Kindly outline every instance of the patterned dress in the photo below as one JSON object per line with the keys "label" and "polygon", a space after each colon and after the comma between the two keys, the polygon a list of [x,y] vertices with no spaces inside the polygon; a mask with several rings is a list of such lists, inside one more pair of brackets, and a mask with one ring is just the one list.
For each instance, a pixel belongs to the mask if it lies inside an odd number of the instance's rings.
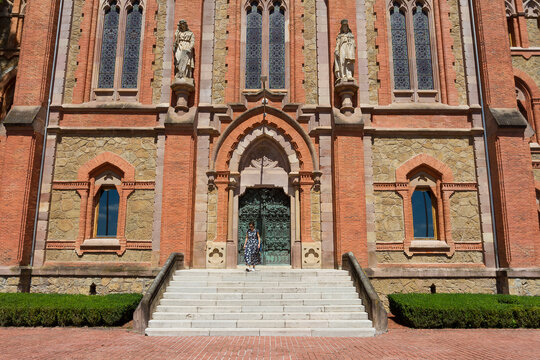
{"label": "patterned dress", "polygon": [[257,238],[258,230],[255,229],[253,230],[248,229],[247,234],[248,239],[245,248],[245,254],[244,256],[246,265],[258,265],[258,236]]}

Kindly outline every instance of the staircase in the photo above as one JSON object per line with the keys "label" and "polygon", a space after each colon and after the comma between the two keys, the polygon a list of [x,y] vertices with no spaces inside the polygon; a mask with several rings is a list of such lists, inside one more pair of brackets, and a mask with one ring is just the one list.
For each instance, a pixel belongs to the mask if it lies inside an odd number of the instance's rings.
{"label": "staircase", "polygon": [[243,270],[180,270],[175,273],[149,322],[146,334],[152,336],[336,336],[359,337],[374,336],[375,332],[347,271],[335,270],[312,270],[262,269],[248,273]]}

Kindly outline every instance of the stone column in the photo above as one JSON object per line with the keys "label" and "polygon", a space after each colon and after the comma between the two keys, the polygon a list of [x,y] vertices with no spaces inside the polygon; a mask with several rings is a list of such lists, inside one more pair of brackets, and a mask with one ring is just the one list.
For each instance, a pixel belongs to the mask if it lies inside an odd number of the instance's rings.
{"label": "stone column", "polygon": [[229,177],[228,192],[228,201],[227,224],[227,233],[226,256],[226,268],[236,268],[237,264],[237,246],[234,240],[234,218],[236,214],[234,214],[234,202],[235,190],[238,185],[238,174],[232,175],[232,173]]}
{"label": "stone column", "polygon": [[301,216],[300,209],[300,181],[299,176],[296,172],[296,174],[290,174],[291,179],[294,189],[294,216],[295,230],[294,239],[292,239],[291,258],[291,264],[293,268],[301,268],[301,258],[302,254],[301,237],[301,227],[300,220]]}

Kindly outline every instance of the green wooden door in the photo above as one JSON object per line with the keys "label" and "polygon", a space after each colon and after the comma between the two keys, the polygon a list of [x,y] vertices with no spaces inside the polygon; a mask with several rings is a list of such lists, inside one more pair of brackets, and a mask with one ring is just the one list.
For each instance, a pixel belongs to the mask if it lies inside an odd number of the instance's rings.
{"label": "green wooden door", "polygon": [[290,253],[291,249],[290,240],[290,199],[281,188],[264,188],[260,189],[252,188],[248,188],[239,200],[239,212],[238,237],[239,241],[238,252],[238,264],[244,264],[244,243],[250,220],[254,222],[256,229],[258,229],[262,239],[261,264],[266,265],[271,265],[290,264]]}

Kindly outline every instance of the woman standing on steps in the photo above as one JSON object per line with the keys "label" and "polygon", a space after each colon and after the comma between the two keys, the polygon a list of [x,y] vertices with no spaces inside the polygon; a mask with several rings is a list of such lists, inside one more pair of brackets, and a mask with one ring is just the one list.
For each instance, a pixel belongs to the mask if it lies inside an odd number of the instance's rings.
{"label": "woman standing on steps", "polygon": [[246,272],[255,271],[255,266],[258,261],[258,253],[260,249],[261,239],[258,230],[255,229],[254,223],[252,220],[249,224],[249,228],[247,232],[244,245],[244,249],[245,253],[244,255],[246,266]]}

